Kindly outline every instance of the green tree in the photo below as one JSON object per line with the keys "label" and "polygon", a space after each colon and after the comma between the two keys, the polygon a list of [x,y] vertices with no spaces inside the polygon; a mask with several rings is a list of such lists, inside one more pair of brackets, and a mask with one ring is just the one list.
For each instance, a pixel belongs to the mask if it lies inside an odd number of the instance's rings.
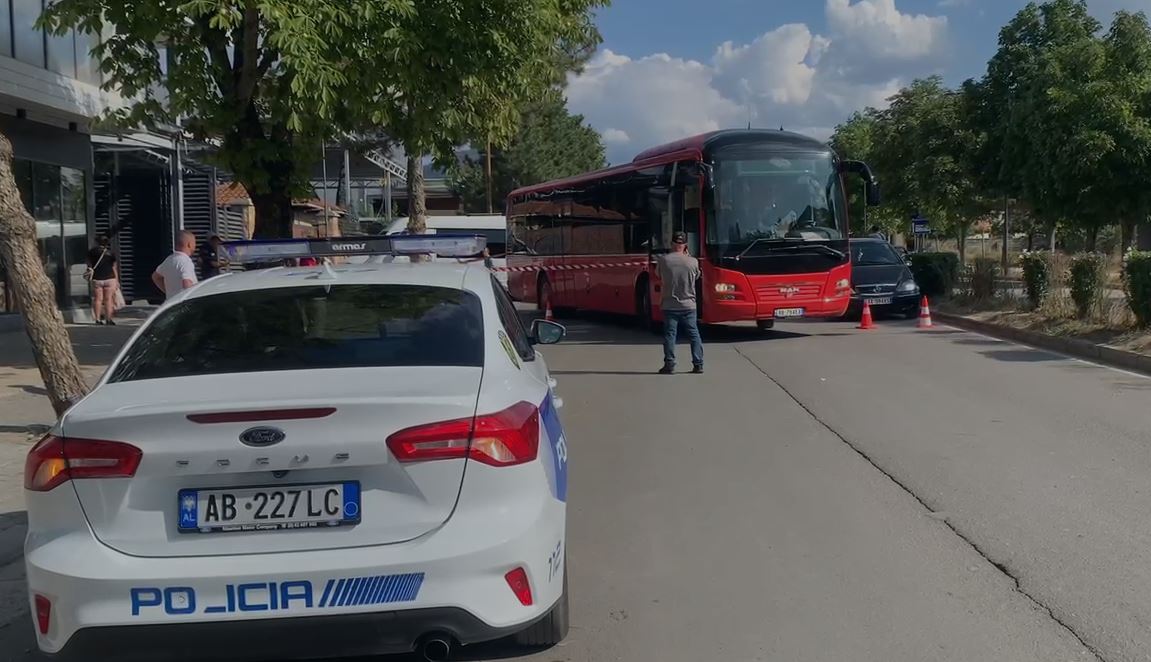
{"label": "green tree", "polygon": [[[554,90],[539,101],[528,105],[522,113],[517,131],[505,148],[492,148],[492,191],[493,205],[496,210],[503,210],[509,193],[519,187],[575,175],[605,166],[605,151],[599,133],[585,123],[582,116],[571,114],[561,93]],[[449,171],[450,186],[461,196],[465,210],[473,212],[487,211],[486,150],[481,150],[479,157],[455,164]]]}
{"label": "green tree", "polygon": [[[537,96],[557,79],[556,64],[579,53],[596,34],[590,12],[601,0],[418,0],[57,0],[45,14],[44,23],[58,32],[73,28],[106,35],[94,52],[107,76],[105,86],[120,90],[131,103],[112,115],[126,125],[181,125],[201,139],[217,142],[216,160],[248,189],[256,209],[256,231],[261,236],[290,235],[292,194],[301,190],[322,143],[352,133],[382,128],[405,146],[416,162],[424,152],[446,157],[454,146],[489,133],[498,142],[512,133],[520,104]],[[416,211],[423,200],[421,168],[409,168]]]}
{"label": "green tree", "polygon": [[[880,134],[883,129],[881,113],[872,107],[853,114],[847,121],[837,126],[830,141],[833,148],[841,158],[867,162],[875,170],[885,202],[889,196],[888,184],[890,178],[897,177],[902,173],[902,168],[894,167],[890,171],[883,168],[893,165],[882,160]],[[848,194],[851,224],[853,233],[863,235],[873,226],[879,226],[889,234],[901,232],[904,224],[897,211],[897,205],[887,203],[875,208],[867,208],[864,190],[860,187],[851,187]]]}
{"label": "green tree", "polygon": [[462,3],[457,0],[419,0],[392,31],[366,35],[367,42],[379,45],[367,48],[365,60],[371,69],[392,70],[395,78],[374,89],[377,118],[409,153],[409,229],[418,233],[426,229],[422,169],[417,165],[427,153],[450,166],[458,145],[474,142],[501,144],[514,135],[522,106],[539,98],[560,83],[567,70],[600,40],[590,13],[605,0],[488,0]]}
{"label": "green tree", "polygon": [[291,236],[291,194],[301,191],[321,143],[364,125],[373,103],[366,91],[380,86],[387,69],[369,69],[361,56],[366,48],[384,48],[366,35],[393,29],[415,13],[408,0],[133,0],[58,0],[47,9],[42,22],[57,31],[75,28],[105,36],[93,51],[106,75],[105,87],[120,91],[130,104],[111,113],[114,120],[127,126],[182,126],[198,139],[216,142],[215,160],[247,188],[255,207],[257,236]]}

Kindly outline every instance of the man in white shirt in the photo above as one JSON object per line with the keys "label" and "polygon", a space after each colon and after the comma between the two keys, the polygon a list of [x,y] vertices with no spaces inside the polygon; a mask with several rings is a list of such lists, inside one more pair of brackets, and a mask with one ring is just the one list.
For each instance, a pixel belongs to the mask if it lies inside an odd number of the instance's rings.
{"label": "man in white shirt", "polygon": [[177,237],[175,251],[162,262],[152,275],[152,280],[157,287],[164,292],[167,298],[171,298],[183,290],[193,286],[197,283],[196,271],[191,256],[195,252],[196,242],[195,236],[191,231],[181,230]]}

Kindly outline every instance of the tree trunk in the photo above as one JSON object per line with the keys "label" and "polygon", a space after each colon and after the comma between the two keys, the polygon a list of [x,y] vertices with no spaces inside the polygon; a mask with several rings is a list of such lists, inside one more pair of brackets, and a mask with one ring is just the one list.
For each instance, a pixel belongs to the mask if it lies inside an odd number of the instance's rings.
{"label": "tree trunk", "polygon": [[291,197],[286,187],[284,190],[255,194],[249,193],[255,212],[255,221],[254,238],[293,238],[293,223],[291,203]]}
{"label": "tree trunk", "polygon": [[1048,250],[1052,252],[1056,251],[1057,231],[1057,224],[1053,224],[1050,230]]}
{"label": "tree trunk", "polygon": [[1092,253],[1096,251],[1098,239],[1099,230],[1098,226],[1092,226],[1088,228],[1086,252]]}
{"label": "tree trunk", "polygon": [[1138,224],[1136,235],[1137,248],[1142,251],[1151,251],[1151,221],[1145,218],[1142,223]]}
{"label": "tree trunk", "polygon": [[54,286],[45,272],[37,249],[35,222],[23,206],[11,167],[12,147],[7,138],[0,133],[0,261],[7,271],[17,304],[23,316],[27,333],[32,345],[34,356],[53,408],[58,416],[68,409],[71,399],[87,393],[87,386],[82,374],[61,314],[56,305]]}
{"label": "tree trunk", "polygon": [[967,233],[965,227],[961,226],[957,233],[957,244],[961,269],[966,263],[966,245]]}
{"label": "tree trunk", "polygon": [[426,231],[426,200],[425,181],[423,171],[422,156],[415,154],[409,154],[407,166],[408,211],[409,215],[407,230],[413,233],[419,234]]}
{"label": "tree trunk", "polygon": [[1133,219],[1129,217],[1125,217],[1121,220],[1120,231],[1121,231],[1119,252],[1121,257],[1126,253],[1133,243],[1135,231],[1135,223]]}

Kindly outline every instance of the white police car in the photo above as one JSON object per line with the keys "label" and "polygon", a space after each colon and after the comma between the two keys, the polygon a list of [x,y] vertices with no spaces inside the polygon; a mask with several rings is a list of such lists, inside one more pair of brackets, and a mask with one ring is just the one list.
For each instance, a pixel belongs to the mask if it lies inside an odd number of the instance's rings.
{"label": "white police car", "polygon": [[[72,407],[28,456],[25,476],[29,526],[26,548],[27,578],[39,645],[48,654],[79,660],[292,659],[420,651],[429,659],[446,658],[450,646],[513,636],[523,645],[548,645],[561,641],[568,629],[565,551],[567,451],[547,368],[533,344],[559,342],[565,329],[541,320],[525,331],[507,294],[482,264],[440,260],[434,263],[373,264],[269,269],[219,276],[184,292],[157,311],[130,340],[92,392]],[[357,242],[282,242],[232,246],[233,259],[373,250]],[[399,252],[448,251],[443,240],[369,239]]]}

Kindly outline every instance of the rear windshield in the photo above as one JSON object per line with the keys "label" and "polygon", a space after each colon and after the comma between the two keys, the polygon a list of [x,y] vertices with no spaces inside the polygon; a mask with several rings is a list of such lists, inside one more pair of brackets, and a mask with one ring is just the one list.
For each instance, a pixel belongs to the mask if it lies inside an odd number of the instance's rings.
{"label": "rear windshield", "polygon": [[190,299],[160,313],[130,348],[109,379],[113,382],[208,374],[357,367],[428,366],[483,366],[482,304],[474,293],[454,289],[412,285],[334,285],[297,287],[228,293]]}

